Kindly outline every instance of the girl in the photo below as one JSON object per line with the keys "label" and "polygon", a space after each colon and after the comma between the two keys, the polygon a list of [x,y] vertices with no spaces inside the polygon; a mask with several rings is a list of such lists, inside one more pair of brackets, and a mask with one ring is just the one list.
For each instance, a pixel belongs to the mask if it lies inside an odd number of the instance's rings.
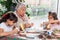
{"label": "girl", "polygon": [[59,21],[56,13],[54,12],[49,12],[48,16],[48,20],[49,20],[47,23],[47,29],[48,29],[52,28],[51,27],[50,28],[51,24],[55,24],[59,23]]}
{"label": "girl", "polygon": [[43,24],[45,25],[47,29],[50,29],[50,24],[55,24],[59,23],[59,21],[56,13],[54,12],[49,12],[48,15],[48,22],[44,22]]}
{"label": "girl", "polygon": [[16,23],[18,19],[17,18],[14,14],[15,13],[10,12],[10,13],[5,14],[0,21],[0,36],[6,36],[18,33],[18,28],[15,28],[13,31],[13,27],[15,23]]}
{"label": "girl", "polygon": [[54,12],[49,12],[48,15],[48,22],[46,22],[47,26],[50,22],[50,24],[54,23],[58,23],[59,21],[56,13]]}

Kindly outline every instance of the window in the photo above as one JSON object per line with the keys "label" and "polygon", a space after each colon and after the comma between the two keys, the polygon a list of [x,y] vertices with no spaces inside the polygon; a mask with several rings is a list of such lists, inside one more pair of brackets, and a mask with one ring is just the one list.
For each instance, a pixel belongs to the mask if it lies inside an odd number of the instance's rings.
{"label": "window", "polygon": [[46,15],[49,11],[53,11],[57,12],[58,8],[57,10],[58,4],[57,6],[58,0],[25,0],[26,5],[28,5],[27,11],[30,15],[31,16],[41,16]]}

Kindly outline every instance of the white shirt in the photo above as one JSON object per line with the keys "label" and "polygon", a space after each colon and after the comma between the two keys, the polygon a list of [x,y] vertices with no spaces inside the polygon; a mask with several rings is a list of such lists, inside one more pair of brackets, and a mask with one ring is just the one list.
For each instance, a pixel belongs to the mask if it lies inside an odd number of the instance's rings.
{"label": "white shirt", "polygon": [[17,17],[18,19],[18,23],[17,21],[16,25],[18,28],[22,22],[24,24],[28,22],[28,17],[25,13],[24,18],[25,18],[24,21],[16,14],[16,10],[14,13]]}
{"label": "white shirt", "polygon": [[3,21],[0,25],[0,29],[1,28],[5,31],[3,32],[7,32],[12,31],[13,27],[11,25],[11,27],[6,25]]}

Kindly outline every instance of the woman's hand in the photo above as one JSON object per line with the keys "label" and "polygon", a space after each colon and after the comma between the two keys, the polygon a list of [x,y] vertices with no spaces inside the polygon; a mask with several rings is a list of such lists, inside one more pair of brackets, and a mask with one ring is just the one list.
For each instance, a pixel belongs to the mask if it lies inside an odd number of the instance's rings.
{"label": "woman's hand", "polygon": [[29,28],[33,26],[33,23],[29,24],[31,23],[26,23],[25,26],[27,28]]}

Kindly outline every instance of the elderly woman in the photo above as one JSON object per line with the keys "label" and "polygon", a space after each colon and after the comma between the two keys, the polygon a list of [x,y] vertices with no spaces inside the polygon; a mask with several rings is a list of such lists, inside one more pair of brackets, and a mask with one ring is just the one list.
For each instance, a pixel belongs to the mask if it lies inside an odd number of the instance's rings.
{"label": "elderly woman", "polygon": [[17,26],[19,26],[17,27],[21,26],[22,23],[24,26],[24,28],[30,28],[33,24],[28,22],[28,16],[25,14],[26,10],[26,6],[25,5],[21,3],[20,5],[19,3],[16,7],[16,11],[14,12],[15,14],[18,18]]}

